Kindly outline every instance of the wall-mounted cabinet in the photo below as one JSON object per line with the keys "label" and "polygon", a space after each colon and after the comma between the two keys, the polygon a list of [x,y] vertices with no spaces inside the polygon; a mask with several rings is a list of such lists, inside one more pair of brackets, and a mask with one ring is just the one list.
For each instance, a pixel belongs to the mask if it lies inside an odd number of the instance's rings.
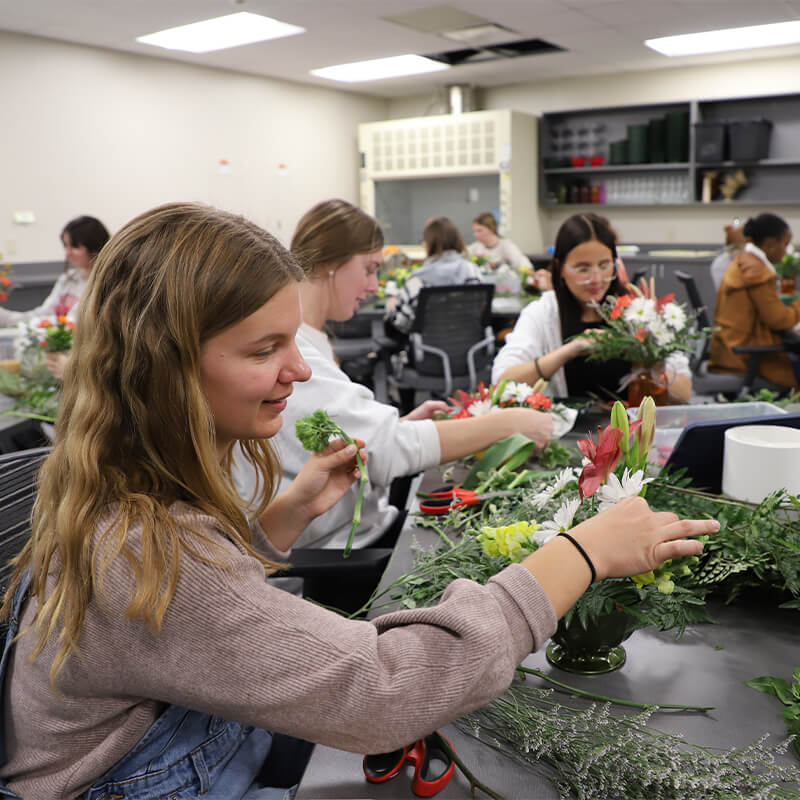
{"label": "wall-mounted cabinet", "polygon": [[539,202],[544,208],[571,204],[592,204],[614,206],[647,205],[688,205],[699,203],[781,204],[800,201],[800,95],[701,101],[681,103],[596,109],[544,114],[540,121],[540,161]]}
{"label": "wall-mounted cabinet", "polygon": [[506,109],[383,121],[359,125],[359,147],[361,155],[360,188],[361,208],[376,217],[383,227],[387,241],[403,246],[418,245],[426,220],[432,216],[448,216],[456,223],[467,241],[471,241],[471,220],[483,211],[492,211],[498,219],[501,234],[511,237],[525,252],[536,252],[543,247],[536,206],[537,156],[537,118]]}

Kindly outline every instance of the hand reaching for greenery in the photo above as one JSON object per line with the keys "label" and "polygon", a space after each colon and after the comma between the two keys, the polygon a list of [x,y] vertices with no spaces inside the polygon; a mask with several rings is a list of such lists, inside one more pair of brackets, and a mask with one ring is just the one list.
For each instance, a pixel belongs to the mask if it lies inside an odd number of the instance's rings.
{"label": "hand reaching for greenery", "polygon": [[[324,410],[318,409],[312,415],[297,420],[295,425],[296,435],[305,449],[315,452],[320,452],[326,448],[331,438],[335,436],[341,437],[346,443],[355,445],[358,449],[358,443],[330,418]],[[351,528],[343,554],[346,559],[350,554],[356,530],[360,523],[364,489],[368,479],[367,469],[357,448],[356,457],[360,473],[360,478]]]}

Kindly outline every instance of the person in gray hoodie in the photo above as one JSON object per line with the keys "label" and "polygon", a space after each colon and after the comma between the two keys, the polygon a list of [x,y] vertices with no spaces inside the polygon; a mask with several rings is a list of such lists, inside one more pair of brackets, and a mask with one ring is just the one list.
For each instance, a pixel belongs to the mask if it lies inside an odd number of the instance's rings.
{"label": "person in gray hoodie", "polygon": [[465,247],[461,234],[453,221],[446,217],[436,217],[429,220],[424,229],[424,242],[427,258],[405,283],[396,296],[387,303],[386,320],[389,324],[402,333],[407,334],[411,329],[415,316],[419,293],[422,287],[456,285],[482,282],[481,275],[476,265],[465,256]]}

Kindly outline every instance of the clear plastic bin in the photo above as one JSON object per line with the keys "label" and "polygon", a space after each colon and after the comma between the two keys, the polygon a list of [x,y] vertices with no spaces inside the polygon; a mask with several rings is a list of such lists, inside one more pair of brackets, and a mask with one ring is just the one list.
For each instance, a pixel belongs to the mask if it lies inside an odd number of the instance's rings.
{"label": "clear plastic bin", "polygon": [[[767,402],[744,402],[740,403],[716,403],[697,405],[659,406],[656,411],[656,428],[653,445],[647,460],[662,467],[668,459],[684,428],[693,422],[730,420],[786,414],[786,410]],[[632,420],[636,418],[639,408],[628,408],[628,414]]]}

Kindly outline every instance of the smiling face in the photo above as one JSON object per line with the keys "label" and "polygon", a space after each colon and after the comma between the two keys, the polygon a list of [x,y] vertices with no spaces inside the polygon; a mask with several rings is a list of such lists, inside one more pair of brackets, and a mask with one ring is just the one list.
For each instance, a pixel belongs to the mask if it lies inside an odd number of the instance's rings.
{"label": "smiling face", "polygon": [[356,312],[359,306],[368,296],[376,293],[378,289],[378,279],[377,272],[382,260],[382,249],[369,253],[356,254],[333,271],[333,275],[328,275],[330,288],[329,305],[326,316],[329,321],[344,321],[350,319]]}
{"label": "smiling face", "polygon": [[80,271],[83,276],[87,278],[91,268],[92,258],[85,245],[76,245],[72,240],[68,232],[62,233],[62,242],[64,247],[66,260],[74,268]]}
{"label": "smiling face", "polygon": [[311,372],[295,345],[295,334],[300,322],[300,310],[298,284],[292,281],[255,312],[211,338],[202,345],[200,359],[201,385],[214,419],[217,451],[222,454],[233,440],[255,438],[269,438],[275,435],[282,425],[281,413],[291,392],[293,382],[309,380]]}
{"label": "smiling face", "polygon": [[596,240],[589,240],[575,247],[568,253],[563,266],[562,275],[568,289],[584,308],[591,302],[600,302],[607,292],[615,274],[613,254],[607,246]]}

